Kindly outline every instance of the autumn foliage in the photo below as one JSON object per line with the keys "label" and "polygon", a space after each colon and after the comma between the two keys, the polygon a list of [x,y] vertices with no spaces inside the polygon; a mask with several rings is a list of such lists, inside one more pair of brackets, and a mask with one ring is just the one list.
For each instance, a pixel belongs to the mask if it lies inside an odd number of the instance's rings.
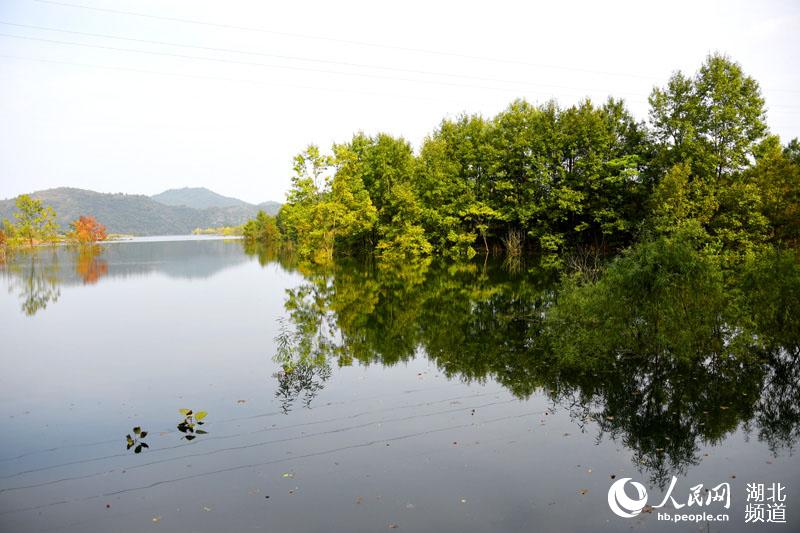
{"label": "autumn foliage", "polygon": [[81,248],[76,263],[76,272],[83,280],[84,284],[93,284],[108,273],[108,262],[98,256],[100,252],[98,247],[87,246]]}
{"label": "autumn foliage", "polygon": [[107,239],[106,228],[101,224],[92,216],[80,216],[77,220],[71,223],[72,231],[70,235],[73,239],[80,243],[93,243]]}

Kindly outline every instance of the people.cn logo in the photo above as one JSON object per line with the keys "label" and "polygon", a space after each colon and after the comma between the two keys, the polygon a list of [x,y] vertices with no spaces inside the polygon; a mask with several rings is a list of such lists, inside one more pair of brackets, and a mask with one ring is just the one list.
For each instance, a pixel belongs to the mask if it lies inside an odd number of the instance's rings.
{"label": "people.cn logo", "polygon": [[611,510],[618,516],[624,518],[630,518],[639,514],[645,506],[647,501],[647,492],[644,486],[640,483],[631,481],[631,484],[637,492],[638,498],[633,499],[628,496],[625,491],[625,486],[632,478],[622,478],[612,484],[608,492],[608,504]]}

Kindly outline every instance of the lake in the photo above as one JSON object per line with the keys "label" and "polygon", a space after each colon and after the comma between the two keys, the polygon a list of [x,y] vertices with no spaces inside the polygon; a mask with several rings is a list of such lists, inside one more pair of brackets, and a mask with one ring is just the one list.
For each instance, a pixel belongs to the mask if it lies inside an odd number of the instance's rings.
{"label": "lake", "polygon": [[[596,338],[584,340],[570,333],[545,344],[539,340],[554,327],[545,320],[559,292],[551,276],[507,268],[481,258],[467,265],[436,264],[377,266],[344,261],[326,269],[309,268],[271,250],[252,250],[239,241],[209,238],[164,238],[108,243],[91,250],[63,247],[16,254],[0,267],[0,335],[2,339],[0,385],[0,531],[56,531],[71,532],[416,531],[754,531],[766,524],[745,522],[749,483],[784,487],[783,501],[765,499],[762,510],[783,503],[788,531],[800,523],[800,466],[794,454],[800,427],[800,393],[796,317],[780,325],[736,316],[705,330],[701,294],[681,295],[698,320],[670,330],[670,337],[636,338],[635,350],[616,349],[634,341],[620,336],[613,308],[595,318]],[[624,519],[609,508],[609,488],[626,477],[646,488],[649,506],[660,504],[675,476],[671,502]],[[729,514],[728,522],[674,523],[657,518],[663,512]],[[671,353],[707,350],[715,355],[678,363]],[[553,346],[579,346],[570,360]],[[728,488],[729,508],[709,496],[723,495]],[[604,349],[616,354],[595,365]],[[636,500],[635,484],[623,493]],[[702,502],[686,505],[694,491]]]}

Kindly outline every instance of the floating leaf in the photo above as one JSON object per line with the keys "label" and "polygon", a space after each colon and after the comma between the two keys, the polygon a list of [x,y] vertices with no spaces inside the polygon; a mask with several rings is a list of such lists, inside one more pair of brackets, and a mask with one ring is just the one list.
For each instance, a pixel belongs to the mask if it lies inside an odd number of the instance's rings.
{"label": "floating leaf", "polygon": [[181,414],[186,416],[191,415],[192,411],[189,409],[179,409],[179,411]]}
{"label": "floating leaf", "polygon": [[136,454],[140,453],[142,449],[142,445],[140,444],[135,447],[134,451]]}
{"label": "floating leaf", "polygon": [[141,444],[140,442],[140,446],[143,448],[149,448],[149,447],[146,443],[142,442]]}
{"label": "floating leaf", "polygon": [[145,438],[147,436],[148,432],[144,431],[142,431],[140,435],[140,438]]}
{"label": "floating leaf", "polygon": [[134,434],[139,435],[141,432],[141,428],[137,426],[138,427],[134,427],[133,430]]}
{"label": "floating leaf", "polygon": [[207,434],[207,431],[200,429],[199,429],[195,431],[197,432],[195,433],[200,434]]}
{"label": "floating leaf", "polygon": [[196,413],[195,418],[197,421],[204,419],[207,415],[208,413],[204,411],[200,411]]}
{"label": "floating leaf", "polygon": [[197,437],[194,435],[186,435],[184,438],[187,440],[192,440]]}

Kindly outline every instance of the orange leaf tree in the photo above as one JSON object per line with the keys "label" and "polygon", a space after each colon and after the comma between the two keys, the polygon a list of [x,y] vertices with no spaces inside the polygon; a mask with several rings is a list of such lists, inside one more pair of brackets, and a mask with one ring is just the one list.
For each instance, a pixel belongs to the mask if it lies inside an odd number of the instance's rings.
{"label": "orange leaf tree", "polygon": [[92,216],[81,216],[71,224],[72,230],[71,235],[73,239],[80,243],[93,243],[107,239],[106,228],[101,224]]}

